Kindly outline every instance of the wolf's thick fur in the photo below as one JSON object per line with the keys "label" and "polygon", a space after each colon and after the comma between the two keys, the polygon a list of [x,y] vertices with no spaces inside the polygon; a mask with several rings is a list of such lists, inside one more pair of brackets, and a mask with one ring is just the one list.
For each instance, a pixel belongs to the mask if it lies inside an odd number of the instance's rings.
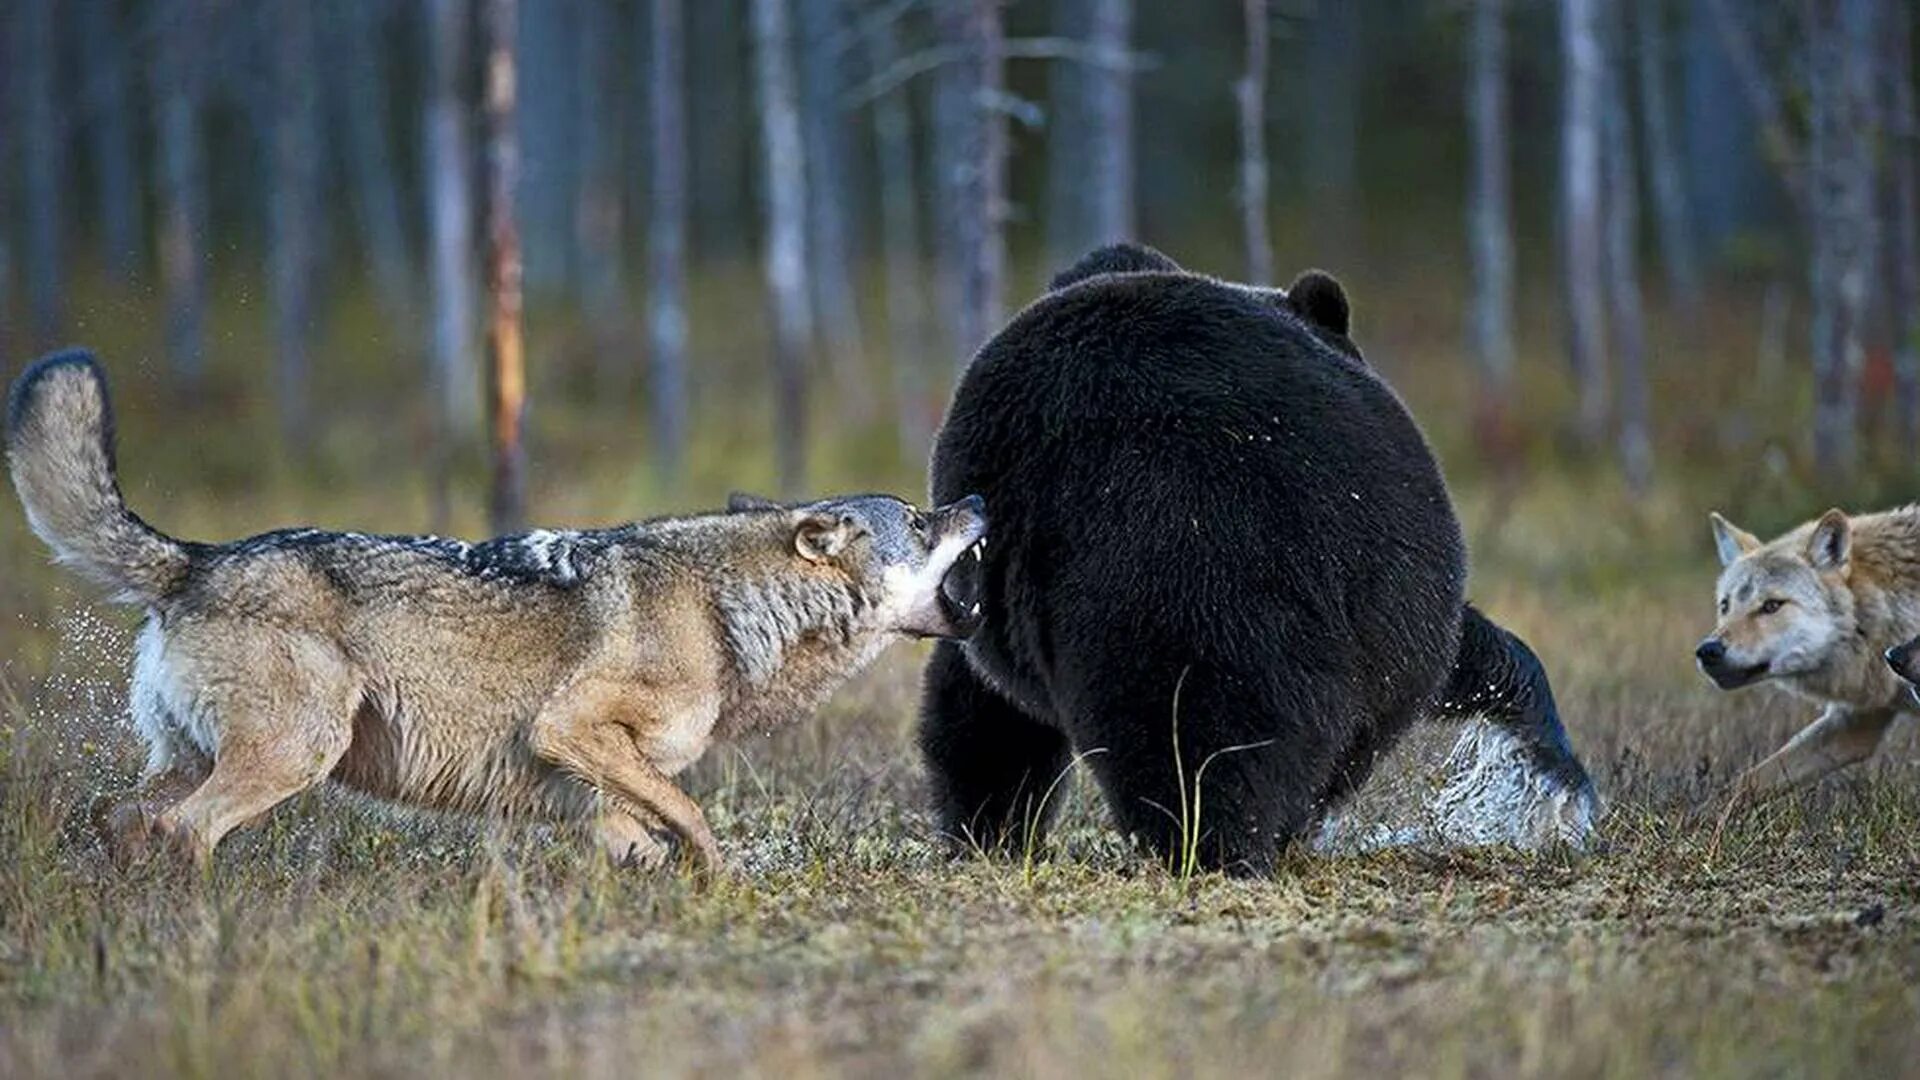
{"label": "wolf's thick fur", "polygon": [[1822,706],[1822,715],[1777,752],[1742,774],[1735,788],[1736,805],[1749,804],[1814,781],[1835,770],[1870,757],[1897,716],[1914,712],[1914,701],[1885,658],[1888,650],[1920,635],[1920,506],[1852,517],[1836,509],[1767,543],[1713,514],[1715,543],[1724,567],[1717,586],[1718,624],[1695,652],[1702,670],[1725,690],[1767,681]]}
{"label": "wolf's thick fur", "polygon": [[937,587],[946,567],[983,533],[978,500],[928,516],[889,496],[865,496],[576,532],[541,531],[474,544],[433,537],[387,537],[296,528],[223,545],[186,544],[157,533],[125,508],[115,479],[108,398],[102,372],[86,353],[66,353],[38,363],[15,384],[7,443],[13,479],[33,527],[62,560],[150,613],[138,639],[130,708],[151,753],[141,796],[112,815],[111,833],[136,848],[155,837],[204,861],[225,833],[324,778],[385,800],[442,810],[595,824],[607,851],[619,858],[655,862],[664,852],[653,830],[673,832],[705,867],[720,861],[701,810],[671,781],[715,740],[809,712],[899,631],[946,633]]}

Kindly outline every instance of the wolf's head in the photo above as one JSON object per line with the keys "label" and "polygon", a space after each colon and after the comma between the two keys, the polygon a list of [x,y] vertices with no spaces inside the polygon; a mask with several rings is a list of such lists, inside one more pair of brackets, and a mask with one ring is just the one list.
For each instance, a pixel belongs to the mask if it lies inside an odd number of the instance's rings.
{"label": "wolf's head", "polygon": [[729,499],[729,512],[776,512],[788,516],[795,554],[810,563],[839,570],[867,595],[876,598],[875,609],[883,630],[924,637],[967,637],[982,620],[979,604],[955,600],[942,585],[961,558],[985,542],[987,524],[984,501],[976,494],[927,511],[889,495],[861,495],[832,497],[813,502],[788,504],[737,494]]}
{"label": "wolf's head", "polygon": [[1835,508],[1810,525],[1801,527],[1767,544],[1716,514],[1711,515],[1715,542],[1723,568],[1717,587],[1717,621],[1714,631],[1698,645],[1695,654],[1700,669],[1722,689],[1734,689],[1770,678],[1786,678],[1814,673],[1826,666],[1841,647],[1854,620],[1853,595],[1849,587],[1852,530],[1847,514]]}

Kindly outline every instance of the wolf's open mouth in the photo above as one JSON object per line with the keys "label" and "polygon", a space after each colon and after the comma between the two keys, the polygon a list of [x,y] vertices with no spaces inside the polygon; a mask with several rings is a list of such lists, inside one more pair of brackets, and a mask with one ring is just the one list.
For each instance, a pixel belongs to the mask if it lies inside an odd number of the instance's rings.
{"label": "wolf's open mouth", "polygon": [[983,558],[986,541],[983,537],[961,553],[942,580],[939,591],[941,609],[956,636],[963,639],[972,636],[984,620],[982,603],[983,583]]}

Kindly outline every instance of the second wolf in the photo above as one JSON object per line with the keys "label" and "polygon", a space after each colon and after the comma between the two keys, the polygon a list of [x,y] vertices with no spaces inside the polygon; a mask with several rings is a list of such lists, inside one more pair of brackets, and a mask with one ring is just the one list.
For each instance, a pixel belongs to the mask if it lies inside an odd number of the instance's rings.
{"label": "second wolf", "polygon": [[937,637],[964,632],[975,617],[941,596],[940,581],[963,552],[984,538],[985,514],[977,496],[925,513],[891,496],[846,496],[793,507],[753,502],[730,512],[580,532],[542,531],[480,543],[294,529],[212,546],[163,536],[125,508],[115,477],[110,409],[103,375],[89,354],[74,352],[43,359],[19,378],[9,399],[7,443],[12,476],[32,527],[62,562],[148,612],[135,655],[130,708],[150,755],[140,795],[110,815],[110,839],[137,850],[156,840],[204,861],[227,832],[324,779],[384,799],[438,810],[588,823],[615,858],[653,863],[666,852],[653,832],[670,831],[706,869],[722,861],[702,811],[671,779],[719,739],[809,712],[898,632]]}
{"label": "second wolf", "polygon": [[1889,652],[1920,634],[1920,507],[1850,517],[1837,508],[1767,543],[1714,514],[1711,523],[1723,568],[1717,588],[1717,625],[1695,650],[1699,667],[1722,689],[1731,690],[1768,680],[1822,707],[1822,715],[1772,755],[1746,771],[1735,784],[1735,805],[1751,804],[1871,757],[1896,717],[1917,711],[1913,697],[1894,669],[1901,654]]}

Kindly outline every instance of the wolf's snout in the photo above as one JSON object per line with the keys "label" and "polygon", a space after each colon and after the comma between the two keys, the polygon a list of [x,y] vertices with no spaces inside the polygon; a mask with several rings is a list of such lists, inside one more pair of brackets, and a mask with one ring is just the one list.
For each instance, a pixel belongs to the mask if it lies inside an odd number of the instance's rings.
{"label": "wolf's snout", "polygon": [[1749,685],[1767,676],[1771,664],[1765,661],[1743,665],[1730,653],[1726,643],[1717,637],[1708,637],[1697,646],[1694,653],[1700,669],[1722,690],[1733,690]]}
{"label": "wolf's snout", "polygon": [[933,511],[938,522],[937,536],[956,536],[965,546],[942,576],[939,589],[939,604],[956,638],[970,637],[984,619],[982,565],[988,530],[985,501],[979,495],[971,495]]}

